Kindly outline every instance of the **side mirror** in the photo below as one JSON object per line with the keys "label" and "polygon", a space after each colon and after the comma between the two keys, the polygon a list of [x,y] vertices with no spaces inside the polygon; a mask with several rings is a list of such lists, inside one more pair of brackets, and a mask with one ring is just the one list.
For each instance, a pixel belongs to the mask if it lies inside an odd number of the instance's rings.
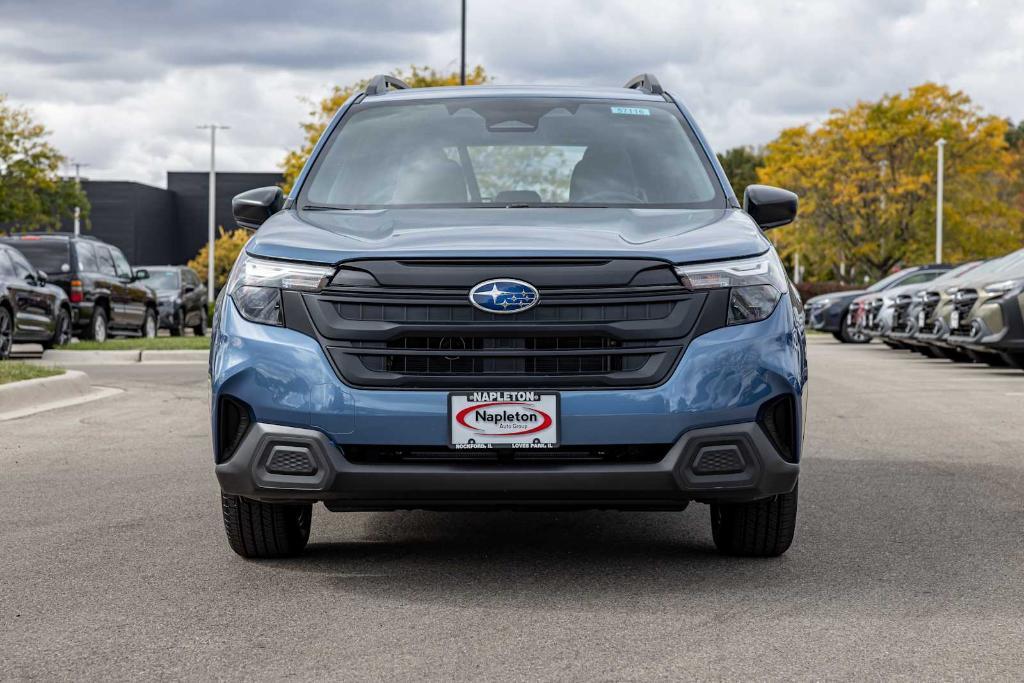
{"label": "side mirror", "polygon": [[743,199],[743,208],[763,230],[782,226],[793,222],[797,214],[798,204],[798,198],[796,194],[783,189],[765,185],[750,185],[745,189]]}
{"label": "side mirror", "polygon": [[37,270],[36,277],[37,284],[40,286],[46,285],[48,282],[48,277],[45,272],[41,271],[42,270]]}
{"label": "side mirror", "polygon": [[247,191],[235,196],[232,201],[232,208],[234,219],[239,227],[250,230],[256,230],[271,216],[283,208],[285,197],[281,188],[276,186],[270,186]]}
{"label": "side mirror", "polygon": [[133,279],[137,281],[138,280],[144,280],[150,278],[150,274],[148,270],[140,268],[133,271]]}
{"label": "side mirror", "polygon": [[189,284],[184,286],[184,293],[187,294],[193,293],[196,289],[194,285]]}

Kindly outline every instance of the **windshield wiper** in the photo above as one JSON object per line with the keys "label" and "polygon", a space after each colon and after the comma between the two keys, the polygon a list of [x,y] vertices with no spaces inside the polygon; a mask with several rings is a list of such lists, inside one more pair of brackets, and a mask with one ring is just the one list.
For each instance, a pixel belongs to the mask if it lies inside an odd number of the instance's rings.
{"label": "windshield wiper", "polygon": [[303,211],[349,211],[354,209],[348,207],[332,206],[310,205],[305,205],[301,207]]}

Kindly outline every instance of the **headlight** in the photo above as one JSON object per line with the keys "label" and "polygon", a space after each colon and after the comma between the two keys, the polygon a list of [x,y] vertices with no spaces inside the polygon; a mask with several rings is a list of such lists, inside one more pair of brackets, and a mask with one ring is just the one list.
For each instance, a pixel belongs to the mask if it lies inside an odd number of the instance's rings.
{"label": "headlight", "polygon": [[252,322],[280,326],[284,324],[280,294],[282,289],[305,291],[320,291],[335,271],[334,267],[267,260],[248,256],[243,250],[234,266],[225,288],[243,317]]}
{"label": "headlight", "polygon": [[1019,287],[1024,284],[1024,280],[1008,280],[987,285],[984,289],[987,294],[1000,295],[1005,294]]}
{"label": "headlight", "polygon": [[812,303],[813,307],[818,308],[822,308],[826,307],[832,303],[831,299],[825,298],[826,299],[817,300]]}
{"label": "headlight", "polygon": [[690,290],[730,289],[727,324],[732,325],[760,321],[771,315],[787,286],[786,276],[775,252],[771,251],[761,256],[730,261],[676,266],[675,270],[683,286]]}

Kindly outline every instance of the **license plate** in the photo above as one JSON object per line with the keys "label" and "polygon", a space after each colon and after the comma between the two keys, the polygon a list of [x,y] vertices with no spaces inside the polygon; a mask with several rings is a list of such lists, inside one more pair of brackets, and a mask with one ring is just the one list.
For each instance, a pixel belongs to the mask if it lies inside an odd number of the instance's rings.
{"label": "license plate", "polygon": [[510,391],[486,391],[449,393],[449,446],[456,449],[522,448],[527,449],[558,447],[559,441],[559,394],[554,392]]}
{"label": "license plate", "polygon": [[917,324],[918,328],[923,330],[925,326],[926,320],[926,316],[924,311],[919,311],[917,318]]}
{"label": "license plate", "polygon": [[958,310],[954,310],[951,312],[950,323],[951,329],[955,330],[960,327],[960,314]]}

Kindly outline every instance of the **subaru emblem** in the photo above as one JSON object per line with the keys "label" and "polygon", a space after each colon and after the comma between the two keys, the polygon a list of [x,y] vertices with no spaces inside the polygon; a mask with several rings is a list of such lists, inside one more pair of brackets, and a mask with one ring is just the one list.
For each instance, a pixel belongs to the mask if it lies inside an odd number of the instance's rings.
{"label": "subaru emblem", "polygon": [[526,282],[509,279],[494,279],[482,282],[476,285],[470,290],[469,299],[473,306],[481,310],[491,313],[504,314],[519,313],[535,306],[539,301],[540,297],[536,288]]}

